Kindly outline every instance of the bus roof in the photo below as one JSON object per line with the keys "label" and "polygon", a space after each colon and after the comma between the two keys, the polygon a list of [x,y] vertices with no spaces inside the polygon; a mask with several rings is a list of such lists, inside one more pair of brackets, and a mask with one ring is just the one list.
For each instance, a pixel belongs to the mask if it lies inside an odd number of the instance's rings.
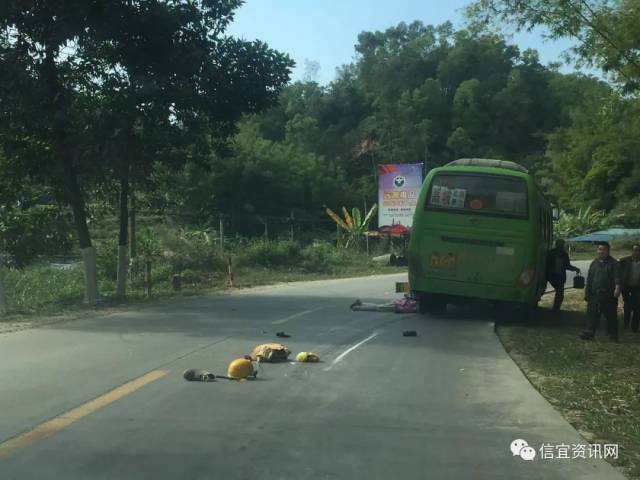
{"label": "bus roof", "polygon": [[472,158],[463,158],[451,162],[445,165],[445,167],[470,166],[479,167],[487,167],[508,169],[524,173],[528,173],[528,170],[522,166],[514,162],[494,159]]}

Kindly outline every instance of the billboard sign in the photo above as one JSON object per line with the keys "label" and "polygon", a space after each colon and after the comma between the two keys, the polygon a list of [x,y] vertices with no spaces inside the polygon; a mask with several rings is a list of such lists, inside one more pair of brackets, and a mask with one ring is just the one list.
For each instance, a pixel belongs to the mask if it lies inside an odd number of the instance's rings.
{"label": "billboard sign", "polygon": [[423,163],[416,164],[398,164],[378,165],[378,227],[400,224],[406,227],[411,227],[418,197],[423,179]]}

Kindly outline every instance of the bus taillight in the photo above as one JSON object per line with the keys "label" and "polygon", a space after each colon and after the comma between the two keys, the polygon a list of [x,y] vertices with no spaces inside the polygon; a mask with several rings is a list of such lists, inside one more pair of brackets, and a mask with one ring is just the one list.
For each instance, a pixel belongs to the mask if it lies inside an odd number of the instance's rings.
{"label": "bus taillight", "polygon": [[518,279],[517,283],[517,287],[521,288],[525,288],[531,285],[535,278],[536,271],[534,266],[530,266],[523,270]]}

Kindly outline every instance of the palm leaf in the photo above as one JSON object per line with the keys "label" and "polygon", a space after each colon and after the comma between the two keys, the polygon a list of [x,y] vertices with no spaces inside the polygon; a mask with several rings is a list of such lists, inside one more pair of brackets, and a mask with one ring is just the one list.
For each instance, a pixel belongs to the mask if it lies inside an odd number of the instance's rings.
{"label": "palm leaf", "polygon": [[354,226],[354,227],[359,230],[362,225],[362,219],[360,211],[356,206],[352,210],[352,215]]}
{"label": "palm leaf", "polygon": [[374,204],[366,215],[364,220],[363,222],[363,226],[367,227],[372,218],[373,215],[377,209],[377,204]]}
{"label": "palm leaf", "polygon": [[353,230],[353,221],[349,213],[345,207],[342,207],[342,209],[344,216],[345,221],[349,228],[349,232]]}
{"label": "palm leaf", "polygon": [[349,232],[349,228],[345,222],[334,212],[330,209],[326,207],[326,212],[328,216],[334,220],[337,224],[340,227]]}

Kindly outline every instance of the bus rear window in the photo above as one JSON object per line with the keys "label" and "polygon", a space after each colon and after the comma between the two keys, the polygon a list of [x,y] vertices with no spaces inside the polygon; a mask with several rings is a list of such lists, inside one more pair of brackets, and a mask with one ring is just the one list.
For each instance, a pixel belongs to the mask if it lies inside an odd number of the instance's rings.
{"label": "bus rear window", "polygon": [[526,182],[522,178],[477,174],[437,174],[432,182],[425,207],[429,209],[448,210],[458,212],[505,216],[512,216],[526,218],[528,214],[527,189]]}

